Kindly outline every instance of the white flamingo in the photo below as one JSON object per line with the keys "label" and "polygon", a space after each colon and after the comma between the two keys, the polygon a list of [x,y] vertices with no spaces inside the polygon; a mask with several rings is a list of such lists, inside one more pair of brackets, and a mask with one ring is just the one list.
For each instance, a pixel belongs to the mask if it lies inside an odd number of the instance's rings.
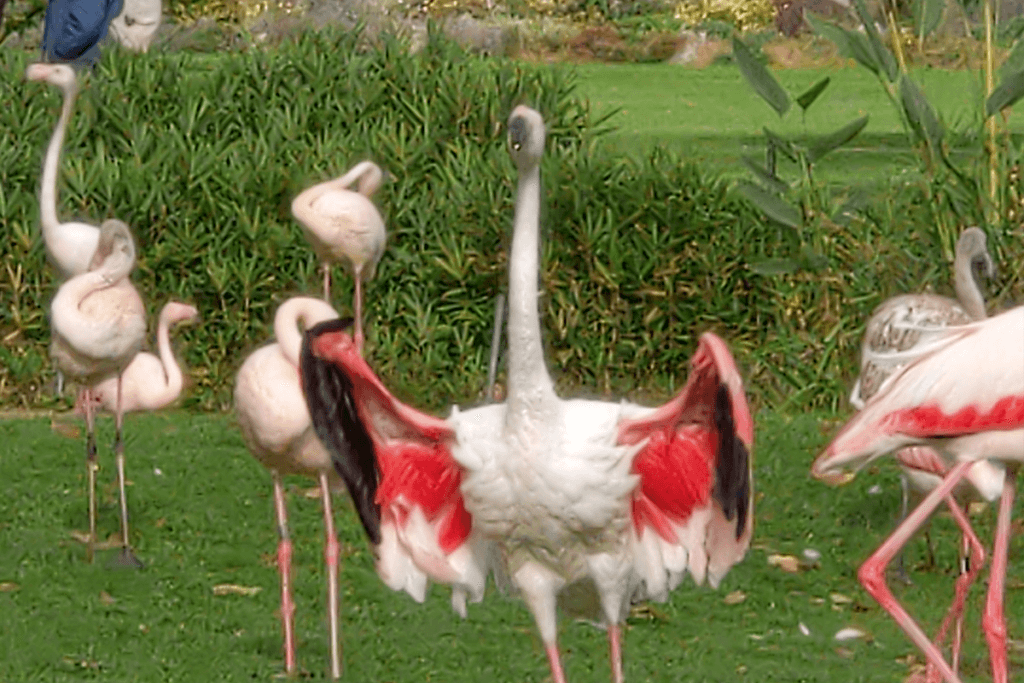
{"label": "white flamingo", "polygon": [[989,646],[995,683],[1007,683],[1006,626],[1003,611],[1003,595],[1016,468],[1024,457],[1024,306],[985,320],[935,332],[928,341],[904,352],[894,352],[891,360],[905,366],[888,378],[860,412],[851,419],[813,464],[812,475],[827,482],[840,482],[873,458],[921,444],[938,450],[953,465],[940,486],[933,490],[869,559],[861,567],[858,576],[867,591],[887,610],[948,683],[960,683],[960,678],[935,646],[896,600],[885,584],[884,568],[933,511],[971,471],[975,462],[986,458],[1012,465],[1013,476],[1006,477],[1001,495],[987,601],[982,623]]}
{"label": "white flamingo", "polygon": [[[145,310],[141,299],[128,278],[135,265],[135,246],[130,230],[122,221],[111,219],[101,225],[98,245],[92,260],[92,269],[69,279],[59,288],[51,304],[51,355],[64,373],[90,387],[111,374],[119,377],[141,348],[146,332]],[[128,566],[141,566],[130,549],[124,478],[124,449],[122,435],[123,407],[119,380],[115,405],[116,438],[115,447],[121,503],[122,550],[118,560]],[[96,452],[92,401],[85,401],[87,429],[87,461],[89,488],[89,523],[88,558],[91,562],[96,538],[95,464]]]}
{"label": "white flamingo", "polygon": [[[362,283],[372,279],[385,246],[386,232],[382,217],[370,198],[380,187],[383,176],[381,169],[372,162],[363,160],[339,178],[316,185],[303,191],[293,200],[292,211],[322,262],[324,282],[324,300],[330,301],[330,270],[333,263],[344,262],[352,268],[354,280],[354,301],[355,333],[358,344],[362,347],[363,339],[362,314]],[[358,192],[347,189],[358,181]]]}
{"label": "white flamingo", "polygon": [[556,606],[607,624],[614,682],[622,682],[621,625],[633,598],[665,599],[688,570],[697,583],[717,584],[748,547],[752,531],[752,491],[749,452],[754,433],[739,374],[724,343],[709,332],[701,337],[686,388],[658,410],[624,403],[560,399],[555,393],[543,356],[538,310],[540,163],[546,134],[540,114],[520,105],[508,121],[511,152],[520,173],[510,265],[507,402],[463,411],[454,408],[447,421],[431,417],[398,402],[373,375],[342,323],[331,321],[312,328],[301,359],[303,384],[316,431],[332,452],[359,510],[378,557],[377,571],[389,586],[422,601],[428,578],[453,585],[453,607],[464,616],[466,598],[481,600],[487,573],[492,569],[524,598],[537,623],[555,683],[565,683],[557,645]]}
{"label": "white flamingo", "polygon": [[80,222],[60,222],[57,210],[57,179],[63,142],[79,89],[74,69],[66,64],[50,64],[39,63],[29,65],[26,70],[26,76],[29,80],[46,82],[59,88],[63,95],[62,109],[44,158],[40,188],[40,222],[48,256],[63,280],[84,273],[89,269],[91,259],[97,248],[100,230],[96,226]]}
{"label": "white flamingo", "polygon": [[337,582],[339,548],[334,527],[330,494],[341,485],[330,456],[315,435],[299,383],[298,362],[302,333],[299,328],[300,323],[307,328],[318,322],[337,318],[337,313],[325,301],[303,297],[287,299],[277,310],[274,320],[276,342],[257,349],[246,358],[238,372],[234,393],[237,418],[249,451],[271,472],[279,536],[278,566],[281,577],[281,612],[284,635],[285,667],[288,674],[296,671],[290,569],[292,546],[287,524],[287,515],[281,476],[291,474],[309,476],[319,480],[325,523],[325,560],[328,570],[328,610],[332,677],[337,678],[341,675]]}

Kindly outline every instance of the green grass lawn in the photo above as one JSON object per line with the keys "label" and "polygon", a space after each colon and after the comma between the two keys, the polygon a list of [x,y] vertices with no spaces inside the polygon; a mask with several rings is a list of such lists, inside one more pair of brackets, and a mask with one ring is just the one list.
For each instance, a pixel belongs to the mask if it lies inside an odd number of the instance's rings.
{"label": "green grass lawn", "polygon": [[[83,441],[54,432],[49,418],[0,421],[0,474],[5,490],[0,506],[0,681],[244,681],[273,679],[282,669],[274,529],[269,476],[247,453],[230,416],[178,414],[129,418],[126,428],[132,539],[146,567],[138,572],[105,568],[111,550],[86,565],[83,548],[69,534],[86,526]],[[835,419],[813,413],[789,417],[762,411],[756,419],[756,527],[753,548],[717,591],[685,583],[668,602],[637,609],[625,631],[625,672],[630,683],[693,681],[902,681],[916,650],[855,581],[856,567],[892,528],[899,498],[895,469],[889,462],[867,470],[845,488],[831,489],[807,477],[809,462],[836,429]],[[337,517],[343,557],[341,583],[346,681],[548,681],[547,665],[531,619],[524,606],[491,591],[465,622],[450,612],[447,589],[435,586],[424,606],[385,588],[373,571],[371,553],[345,497],[338,495]],[[293,535],[298,657],[307,677],[324,679],[327,655],[321,520],[318,501],[302,495],[313,483],[297,479],[288,484]],[[958,537],[949,518],[939,518],[931,526],[938,556],[936,568],[913,571],[915,586],[895,588],[932,631],[951,595]],[[605,634],[583,623],[561,623],[561,643],[570,682],[609,681]],[[100,426],[101,533],[104,537],[118,529],[109,419]],[[970,601],[964,669],[967,681],[987,680],[987,656],[978,623],[984,581]],[[1012,545],[1008,609],[1010,638],[1021,638],[1024,597],[1018,577],[1024,568],[1019,540]],[[809,547],[822,553],[819,565],[789,574],[767,562],[772,553],[799,555]],[[262,589],[253,596],[214,596],[213,586],[227,583]],[[837,643],[832,635],[850,625],[870,633],[869,640]],[[911,542],[908,560],[913,567],[924,558],[924,542]],[[991,535],[990,512],[976,517],[983,539]],[[1024,657],[1015,649],[1010,659],[1018,676],[1024,671]],[[724,599],[737,590],[746,597],[735,605]]]}
{"label": "green grass lawn", "polygon": [[[630,154],[658,145],[676,149],[727,175],[747,175],[739,157],[747,155],[764,162],[763,126],[787,135],[823,135],[867,113],[870,117],[867,127],[851,144],[832,153],[818,166],[818,178],[833,184],[885,186],[903,170],[917,165],[897,112],[874,75],[860,67],[775,70],[773,74],[793,98],[827,75],[832,79],[829,86],[803,117],[796,103],[783,120],[747,85],[735,65],[716,65],[700,70],[664,64],[582,64],[575,67],[580,79],[580,90],[599,111],[622,110],[611,121],[619,129],[608,142]],[[980,95],[979,75],[973,72],[920,69],[913,74],[950,129],[961,132],[977,130],[977,105]],[[1024,130],[1024,114],[1016,111],[1009,120],[1013,130]],[[960,146],[960,153],[974,153]]]}

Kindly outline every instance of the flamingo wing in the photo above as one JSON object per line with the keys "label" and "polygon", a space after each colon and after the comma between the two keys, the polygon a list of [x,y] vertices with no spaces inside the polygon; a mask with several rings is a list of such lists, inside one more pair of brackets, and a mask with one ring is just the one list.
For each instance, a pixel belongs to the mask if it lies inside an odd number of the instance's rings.
{"label": "flamingo wing", "polygon": [[392,589],[404,589],[419,601],[424,598],[427,578],[457,586],[456,610],[464,614],[464,596],[482,597],[486,568],[478,550],[468,545],[473,520],[466,510],[461,492],[462,470],[450,454],[456,434],[448,422],[410,408],[391,395],[365,362],[342,321],[326,321],[307,331],[300,362],[303,384],[315,431],[333,456],[336,467],[348,486],[368,535],[378,549],[378,572]]}
{"label": "flamingo wing", "polygon": [[730,567],[744,556],[752,534],[753,485],[750,453],[753,443],[753,424],[739,372],[725,343],[712,333],[703,334],[691,363],[691,373],[685,387],[668,403],[639,417],[621,420],[618,427],[618,443],[626,444],[646,443],[633,459],[633,471],[642,479],[633,496],[633,528],[638,548],[638,568],[651,597],[663,598],[681,579],[684,568],[701,584],[706,574],[713,586],[718,584]]}
{"label": "flamingo wing", "polygon": [[831,481],[845,478],[844,470],[861,466],[872,459],[905,446],[937,439],[964,437],[990,432],[1008,432],[1024,426],[1024,308],[1019,307],[997,316],[967,325],[947,328],[940,336],[905,353],[907,365],[890,376],[860,412],[851,419],[814,463],[812,473],[815,477]]}

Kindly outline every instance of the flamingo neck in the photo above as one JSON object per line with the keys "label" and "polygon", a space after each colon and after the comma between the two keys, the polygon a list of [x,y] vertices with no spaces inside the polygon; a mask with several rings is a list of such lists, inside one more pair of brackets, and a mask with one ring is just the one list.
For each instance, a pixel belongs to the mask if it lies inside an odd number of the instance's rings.
{"label": "flamingo neck", "polygon": [[957,254],[954,264],[954,286],[958,299],[969,316],[976,321],[987,318],[985,302],[979,286],[971,270],[971,259]]}
{"label": "flamingo neck", "polygon": [[324,301],[316,299],[297,297],[286,301],[279,307],[275,316],[274,329],[276,340],[283,355],[289,363],[298,368],[303,336],[303,332],[300,328],[300,321],[306,329],[320,322],[338,317],[333,308]]}
{"label": "flamingo neck", "polygon": [[546,367],[541,337],[539,314],[539,227],[540,181],[539,168],[535,166],[520,172],[509,267],[508,360],[507,414],[509,421],[542,419],[556,399],[551,378]]}
{"label": "flamingo neck", "polygon": [[48,146],[43,165],[40,190],[40,218],[44,239],[48,243],[57,237],[52,233],[59,229],[60,225],[57,215],[57,176],[62,148],[66,132],[67,125],[70,119],[77,92],[74,88],[62,89],[63,95],[62,109]]}
{"label": "flamingo neck", "polygon": [[168,404],[180,395],[183,385],[183,375],[171,348],[169,333],[171,322],[170,317],[162,311],[158,324],[157,337],[158,352],[165,376],[165,383],[160,392]]}

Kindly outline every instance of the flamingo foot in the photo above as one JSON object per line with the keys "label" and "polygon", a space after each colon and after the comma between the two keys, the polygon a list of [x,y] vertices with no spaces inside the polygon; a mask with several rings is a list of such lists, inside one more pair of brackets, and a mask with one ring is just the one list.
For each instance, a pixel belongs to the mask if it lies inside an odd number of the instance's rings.
{"label": "flamingo foot", "polygon": [[131,548],[126,546],[122,546],[119,553],[112,558],[108,563],[108,567],[114,569],[131,569],[136,570],[141,569],[145,566],[137,557]]}

